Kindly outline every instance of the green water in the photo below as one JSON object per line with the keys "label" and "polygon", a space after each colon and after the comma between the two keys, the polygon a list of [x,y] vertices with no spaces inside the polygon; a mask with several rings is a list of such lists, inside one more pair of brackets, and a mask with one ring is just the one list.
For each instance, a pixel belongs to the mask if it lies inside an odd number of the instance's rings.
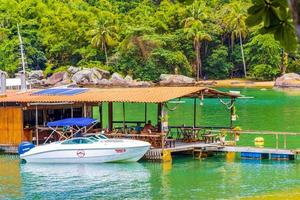
{"label": "green water", "polygon": [[[234,158],[221,154],[214,157],[201,160],[195,160],[191,157],[175,157],[172,163],[163,163],[144,162],[120,164],[109,164],[87,165],[83,164],[73,165],[44,165],[20,164],[17,156],[0,155],[0,199],[237,199],[278,193],[287,195],[300,190],[300,165],[300,161],[267,161],[241,160],[237,154]],[[253,99],[239,99],[236,105],[239,118],[234,124],[246,129],[299,132],[298,120],[300,116],[300,96],[283,92],[271,90],[262,91],[257,89],[244,89],[240,91],[247,96],[253,96]],[[216,100],[210,99],[204,101],[204,107],[198,106],[197,125],[220,125],[228,123],[228,111]],[[192,125],[192,112],[193,106],[192,102],[187,102],[175,111],[169,113],[171,125],[177,123],[181,124]],[[142,105],[127,104],[126,111],[130,120],[138,120],[143,119]],[[295,148],[300,146],[300,140],[295,137],[288,137],[288,147]],[[154,105],[149,105],[148,118],[155,122],[156,109]],[[243,136],[240,143],[252,145],[254,136]],[[115,105],[116,114],[114,119],[121,120],[121,105]],[[273,137],[265,137],[267,145],[273,145]]]}

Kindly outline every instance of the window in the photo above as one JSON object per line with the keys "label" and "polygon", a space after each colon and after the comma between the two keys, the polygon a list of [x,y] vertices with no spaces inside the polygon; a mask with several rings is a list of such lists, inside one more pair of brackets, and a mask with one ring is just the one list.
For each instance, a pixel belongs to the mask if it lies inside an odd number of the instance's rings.
{"label": "window", "polygon": [[93,141],[87,138],[76,138],[68,140],[67,140],[61,143],[62,144],[88,144],[93,143]]}

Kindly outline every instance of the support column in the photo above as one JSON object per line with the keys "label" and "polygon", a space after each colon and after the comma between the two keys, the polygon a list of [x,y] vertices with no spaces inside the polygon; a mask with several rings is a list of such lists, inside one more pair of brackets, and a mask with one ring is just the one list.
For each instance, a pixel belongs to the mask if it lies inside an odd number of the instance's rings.
{"label": "support column", "polygon": [[72,119],[74,115],[73,110],[73,105],[71,105],[71,117]]}
{"label": "support column", "polygon": [[196,114],[197,110],[196,105],[196,98],[194,98],[194,107],[193,120],[194,120],[193,123],[193,127],[196,127],[197,126],[196,121]]}
{"label": "support column", "polygon": [[99,111],[99,119],[100,129],[103,129],[103,114],[102,105],[104,104],[100,103],[98,107]]}
{"label": "support column", "polygon": [[230,129],[233,129],[233,122],[232,117],[234,113],[234,106],[233,105],[235,101],[235,98],[231,97],[231,101],[230,106],[231,107],[230,110]]}
{"label": "support column", "polygon": [[108,104],[108,130],[111,131],[112,131],[113,127],[113,104],[114,103],[110,102]]}
{"label": "support column", "polygon": [[145,103],[144,111],[145,117],[144,115],[145,125],[147,122],[147,103]]}
{"label": "support column", "polygon": [[36,109],[35,116],[36,114],[35,119],[36,134],[36,145],[39,145],[38,128],[38,107],[36,104]]}
{"label": "support column", "polygon": [[123,123],[123,133],[125,133],[125,104],[123,101],[122,105],[122,109],[123,111],[122,113],[123,117],[122,115]]}
{"label": "support column", "polygon": [[87,107],[86,103],[84,103],[83,110],[84,117],[87,117]]}
{"label": "support column", "polygon": [[162,129],[161,124],[162,126],[161,119],[162,115],[161,117],[162,107],[162,103],[158,103],[157,106],[157,118],[158,132],[161,132],[162,131],[161,127]]}

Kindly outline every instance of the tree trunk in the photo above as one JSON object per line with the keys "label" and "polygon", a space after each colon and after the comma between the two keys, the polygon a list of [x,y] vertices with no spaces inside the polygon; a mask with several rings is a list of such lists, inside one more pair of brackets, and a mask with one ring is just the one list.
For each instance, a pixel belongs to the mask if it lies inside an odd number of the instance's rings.
{"label": "tree trunk", "polygon": [[300,4],[298,0],[289,0],[289,4],[293,19],[293,21],[294,21],[297,34],[298,38],[298,44],[300,41]]}
{"label": "tree trunk", "polygon": [[243,63],[243,67],[245,79],[247,76],[246,65],[245,60],[243,46],[242,38],[241,33],[241,31],[239,31],[239,35],[240,43],[241,51]]}
{"label": "tree trunk", "polygon": [[281,75],[284,75],[286,73],[286,69],[288,64],[288,53],[287,53],[283,51],[282,54],[282,59],[281,63],[280,70]]}
{"label": "tree trunk", "polygon": [[104,48],[105,55],[106,61],[106,66],[108,63],[107,48],[105,42],[103,46]]}
{"label": "tree trunk", "polygon": [[[199,81],[202,76],[201,62],[200,51],[201,43],[197,41],[196,43],[195,41],[195,46],[196,62],[196,80]],[[199,76],[200,74],[200,77]]]}

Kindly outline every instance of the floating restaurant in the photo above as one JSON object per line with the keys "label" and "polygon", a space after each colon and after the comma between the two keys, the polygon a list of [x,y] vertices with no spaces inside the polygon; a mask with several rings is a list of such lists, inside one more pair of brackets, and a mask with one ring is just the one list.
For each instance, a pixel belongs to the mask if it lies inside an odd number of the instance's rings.
{"label": "floating restaurant", "polygon": [[[49,127],[50,122],[65,119],[82,119],[84,118],[89,119],[93,118],[95,110],[98,114],[99,118],[94,120],[98,123],[93,122],[85,127],[85,132],[94,133],[99,133],[101,132],[110,138],[129,138],[146,141],[150,143],[152,147],[145,157],[151,160],[168,160],[173,152],[192,152],[201,156],[203,152],[241,152],[241,156],[253,158],[272,157],[287,159],[296,154],[289,150],[267,149],[263,149],[239,147],[233,147],[237,136],[233,128],[233,120],[235,120],[235,100],[241,95],[231,92],[225,92],[205,87],[192,86],[188,87],[160,87],[138,88],[70,88],[64,87],[35,90],[30,90],[22,92],[18,91],[6,91],[0,95],[0,148],[9,151],[16,151],[16,147],[23,141],[28,141],[38,145],[51,141],[62,140],[74,135],[73,133],[74,129],[69,129],[65,127]],[[228,112],[228,125],[220,126],[197,126],[197,100],[201,103],[204,98],[218,98],[222,104],[226,105]],[[173,101],[179,104],[182,98],[193,100],[193,126],[186,126],[181,124],[169,126],[168,121],[168,102]],[[144,117],[139,120],[126,120],[125,103],[139,104],[143,105],[144,111]],[[149,109],[147,104],[154,104],[157,115],[157,124],[150,130],[143,131],[142,129],[138,130],[134,126],[146,126],[148,122],[147,115]],[[231,136],[230,147],[224,146],[225,138],[222,139],[222,130],[226,130],[232,133]],[[104,105],[107,105],[107,123],[104,124]],[[116,111],[122,115],[122,120],[115,120],[114,116]],[[118,103],[122,105],[117,107],[121,110],[114,109],[114,105]],[[176,132],[176,137],[171,136],[171,132]],[[222,99],[228,99],[226,104]]]}
{"label": "floating restaurant", "polygon": [[[156,133],[162,133],[168,131],[168,124],[164,116],[166,112],[165,105],[168,101],[180,98],[193,98],[195,103],[197,98],[202,99],[206,97],[230,98],[232,106],[238,94],[227,93],[212,89],[203,87],[153,87],[149,88],[109,88],[104,89],[88,88],[55,88],[40,90],[31,90],[26,92],[12,91],[8,91],[0,97],[0,110],[1,114],[0,119],[0,145],[17,145],[23,141],[30,141],[40,145],[43,141],[43,135],[47,130],[47,122],[64,118],[83,117],[92,117],[95,105],[99,108],[99,124],[96,128],[105,129],[109,133],[114,131],[114,124],[122,124],[122,130],[124,131],[128,124],[134,124],[138,123],[143,124],[147,124],[147,104],[152,103],[156,104],[157,112],[157,121],[158,123]],[[144,104],[145,118],[138,121],[125,121],[125,109],[123,109],[123,121],[114,121],[114,117],[113,107],[115,102],[124,103],[135,103]],[[103,113],[102,104],[108,103],[108,123],[106,128],[103,124]],[[196,104],[193,111],[194,113],[194,128],[196,128]],[[225,128],[232,128],[232,118],[229,114],[230,126]],[[229,112],[233,113],[233,106]]]}

